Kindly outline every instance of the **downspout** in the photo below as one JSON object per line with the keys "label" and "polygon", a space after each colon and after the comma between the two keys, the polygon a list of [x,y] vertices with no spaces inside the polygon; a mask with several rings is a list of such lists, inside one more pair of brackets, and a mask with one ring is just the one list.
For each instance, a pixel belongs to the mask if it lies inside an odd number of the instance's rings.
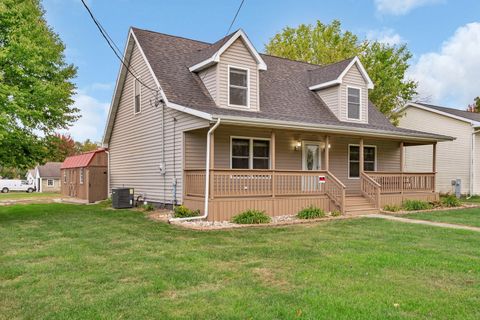
{"label": "downspout", "polygon": [[109,197],[110,193],[110,155],[108,150],[105,150],[105,151],[107,155],[107,197]]}
{"label": "downspout", "polygon": [[210,170],[210,162],[211,136],[212,134],[220,124],[221,120],[222,119],[218,118],[216,123],[211,127],[207,133],[206,159],[205,183],[205,187],[204,210],[204,214],[200,216],[193,217],[179,218],[170,218],[168,222],[181,221],[198,220],[208,218],[208,211],[209,189],[209,184],[210,178],[209,180]]}
{"label": "downspout", "polygon": [[470,188],[469,193],[470,193],[467,199],[470,199],[473,195],[474,188],[475,168],[475,144],[476,142],[475,135],[480,132],[480,130],[476,130],[473,127],[473,131],[471,135],[471,149],[470,170]]}

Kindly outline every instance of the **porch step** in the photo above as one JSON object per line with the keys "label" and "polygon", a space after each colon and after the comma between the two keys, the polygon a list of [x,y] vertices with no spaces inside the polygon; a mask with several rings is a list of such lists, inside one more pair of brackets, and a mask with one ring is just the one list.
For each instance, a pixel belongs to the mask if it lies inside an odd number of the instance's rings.
{"label": "porch step", "polygon": [[346,214],[364,214],[379,213],[379,210],[368,200],[362,196],[355,195],[355,196],[351,195],[346,197]]}

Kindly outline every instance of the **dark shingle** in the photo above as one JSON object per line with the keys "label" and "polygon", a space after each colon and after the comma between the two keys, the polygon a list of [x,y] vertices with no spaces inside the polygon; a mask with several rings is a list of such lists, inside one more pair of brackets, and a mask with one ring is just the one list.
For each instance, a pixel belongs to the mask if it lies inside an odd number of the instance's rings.
{"label": "dark shingle", "polygon": [[433,109],[454,115],[460,117],[475,121],[480,122],[480,113],[476,113],[452,108],[438,106],[424,103],[420,103],[416,102],[416,104],[417,104]]}
{"label": "dark shingle", "polygon": [[336,63],[328,64],[330,65],[320,66],[320,67],[309,71],[309,86],[317,85],[321,84],[338,79],[338,78],[351,62],[355,58],[351,58]]}
{"label": "dark shingle", "polygon": [[39,165],[38,167],[39,173],[41,178],[60,178],[61,174],[60,173],[61,162],[48,162],[44,164],[46,165]]}

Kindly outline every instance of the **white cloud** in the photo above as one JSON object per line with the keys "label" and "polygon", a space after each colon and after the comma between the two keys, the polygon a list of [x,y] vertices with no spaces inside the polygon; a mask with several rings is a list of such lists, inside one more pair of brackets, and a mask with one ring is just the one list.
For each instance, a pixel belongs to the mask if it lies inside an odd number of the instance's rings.
{"label": "white cloud", "polygon": [[74,97],[74,106],[80,110],[81,118],[70,128],[66,132],[70,134],[75,141],[83,141],[88,138],[94,141],[101,142],[110,103],[102,102],[87,94],[85,90],[79,90],[77,94]]}
{"label": "white cloud", "polygon": [[378,12],[388,14],[397,15],[401,15],[405,14],[409,12],[415,8],[426,5],[438,3],[443,2],[443,0],[375,0],[375,5]]}
{"label": "white cloud", "polygon": [[409,72],[409,76],[419,82],[419,92],[421,97],[430,97],[431,103],[441,103],[463,108],[473,101],[473,98],[480,95],[479,77],[480,73],[480,22],[474,22],[458,28],[452,37],[443,43],[439,52],[432,52],[421,55],[417,63],[410,68]]}
{"label": "white cloud", "polygon": [[405,40],[397,33],[392,29],[383,29],[381,30],[371,30],[367,32],[367,39],[370,40],[377,41],[381,43],[392,45],[397,45],[405,42]]}

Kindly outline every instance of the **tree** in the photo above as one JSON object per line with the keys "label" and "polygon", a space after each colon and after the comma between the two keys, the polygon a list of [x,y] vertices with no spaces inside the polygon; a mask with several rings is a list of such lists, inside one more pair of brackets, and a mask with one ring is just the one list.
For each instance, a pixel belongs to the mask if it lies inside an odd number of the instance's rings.
{"label": "tree", "polygon": [[480,97],[476,97],[474,100],[474,102],[472,104],[468,105],[466,110],[470,112],[480,113]]}
{"label": "tree", "polygon": [[92,151],[98,149],[100,146],[100,144],[96,142],[91,141],[90,139],[86,139],[83,143],[81,142],[75,142],[75,146],[78,154],[79,153],[80,153]]}
{"label": "tree", "polygon": [[1,0],[0,5],[0,166],[24,168],[31,167],[45,158],[48,139],[56,130],[66,128],[79,118],[76,114],[79,110],[71,106],[73,102],[72,98],[75,88],[72,80],[76,74],[76,68],[72,65],[66,63],[64,53],[65,47],[59,37],[47,24],[44,17],[44,12],[38,0]]}
{"label": "tree", "polygon": [[75,142],[69,135],[65,134],[55,134],[47,137],[46,150],[47,155],[44,162],[52,161],[57,162],[63,162],[67,156],[71,156],[77,154],[77,151]]}
{"label": "tree", "polygon": [[405,73],[409,66],[408,61],[412,56],[405,44],[398,46],[392,46],[376,42],[360,41],[356,35],[348,31],[342,32],[339,20],[334,20],[329,26],[317,20],[316,25],[301,25],[296,28],[287,27],[273,37],[265,47],[267,53],[273,55],[316,64],[329,64],[353,57],[358,56],[375,84],[375,88],[369,92],[369,98],[394,124],[398,123],[399,114],[394,110],[398,107],[403,106],[405,102],[411,100],[416,94],[417,82],[405,79]]}

